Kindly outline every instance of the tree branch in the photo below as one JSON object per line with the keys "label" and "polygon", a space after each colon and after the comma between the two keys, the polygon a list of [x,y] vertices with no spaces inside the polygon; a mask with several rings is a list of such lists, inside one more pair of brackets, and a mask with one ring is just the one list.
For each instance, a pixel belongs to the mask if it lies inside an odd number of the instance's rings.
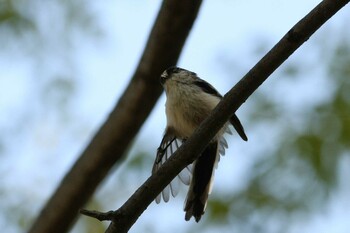
{"label": "tree branch", "polygon": [[108,173],[112,166],[123,157],[130,143],[153,108],[162,91],[159,82],[159,74],[167,67],[175,65],[201,5],[201,0],[190,1],[186,0],[165,0],[162,5],[150,35],[141,59],[131,81],[114,109],[76,162],[63,179],[61,183],[36,220],[29,231],[31,233],[62,233],[67,231],[74,222],[79,210],[89,199],[98,185]]}
{"label": "tree branch", "polygon": [[225,95],[223,99],[209,116],[186,142],[170,157],[168,161],[137,190],[110,218],[112,222],[106,232],[111,233],[120,233],[127,232],[146,208],[173,178],[186,166],[195,160],[212,138],[223,126],[227,122],[229,118],[264,81],[298,48],[317,30],[330,18],[339,10],[349,2],[349,0],[324,0],[289,31],[246,75]]}

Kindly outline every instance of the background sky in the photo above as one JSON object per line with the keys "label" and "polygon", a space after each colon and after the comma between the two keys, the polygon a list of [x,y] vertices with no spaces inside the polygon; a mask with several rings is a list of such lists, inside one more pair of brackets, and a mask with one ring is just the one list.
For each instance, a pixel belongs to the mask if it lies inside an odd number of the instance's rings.
{"label": "background sky", "polygon": [[[54,1],[46,2],[34,1],[30,4],[22,1],[14,1],[16,9],[35,23],[36,31],[13,32],[2,24],[0,33],[3,47],[0,53],[0,130],[0,173],[1,177],[0,200],[0,228],[7,232],[22,232],[42,206],[106,118],[125,88],[136,67],[162,1],[136,1],[109,1],[61,3]],[[255,0],[245,1],[224,1],[204,1],[197,19],[180,58],[179,66],[193,71],[216,87],[221,93],[225,93],[298,21],[320,1]],[[350,9],[347,5],[322,28],[287,61],[258,91],[257,96],[265,94],[274,101],[280,111],[289,110],[295,114],[327,100],[333,93],[334,86],[329,80],[323,66],[327,59],[327,51],[343,40],[349,39]],[[275,124],[259,124],[249,123],[256,106],[250,99],[237,111],[250,140],[246,144],[235,135],[229,137],[229,148],[216,173],[213,195],[229,195],[245,188],[254,162],[268,155],[261,153],[274,149],[279,136],[279,126]],[[144,171],[138,172],[124,164],[117,166],[97,192],[96,197],[102,210],[116,209],[148,178],[156,149],[160,142],[165,124],[164,104],[166,99],[163,95],[142,128],[130,150],[126,164],[139,154],[148,154]],[[350,228],[350,187],[348,183],[350,159],[345,156],[341,161],[338,184],[321,209],[310,215],[303,215],[289,220],[288,232],[347,232]],[[184,222],[183,203],[186,189],[168,204],[157,205],[153,202],[130,232],[155,232],[196,231],[202,229],[195,222]],[[298,78],[281,80],[290,67],[298,67]],[[229,229],[215,225],[206,228],[204,232],[232,232],[232,225]],[[262,232],[274,232],[276,220],[268,220]],[[86,222],[81,217],[72,232],[81,232]],[[298,128],[299,115],[288,120]],[[64,4],[70,4],[70,9],[83,9],[69,12]],[[319,49],[321,43],[326,49]],[[24,28],[31,27],[24,23]],[[118,190],[118,197],[113,195]]]}

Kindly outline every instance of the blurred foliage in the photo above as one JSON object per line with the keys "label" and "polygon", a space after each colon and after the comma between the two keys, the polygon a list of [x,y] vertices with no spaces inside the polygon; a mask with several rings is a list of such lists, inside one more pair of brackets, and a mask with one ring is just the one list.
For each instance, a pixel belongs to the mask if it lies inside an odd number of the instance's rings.
{"label": "blurred foliage", "polygon": [[[91,4],[86,4],[86,2],[81,0],[69,1],[65,0],[61,1],[54,0],[45,2],[37,0],[25,1],[27,0],[4,0],[0,2],[0,29],[2,33],[1,39],[7,46],[12,42],[18,45],[23,49],[33,48],[40,50],[44,49],[36,46],[45,46],[51,42],[44,40],[53,35],[59,36],[57,39],[61,40],[61,42],[70,43],[73,33],[86,33],[86,35],[100,35],[101,31],[99,27],[92,11]],[[32,42],[20,44],[20,39],[27,39],[27,42]],[[65,43],[60,43],[61,45]]]}
{"label": "blurred foliage", "polygon": [[[62,139],[59,131],[65,128],[73,129],[72,138],[78,138],[87,126],[70,120],[73,116],[71,105],[78,88],[79,77],[80,73],[77,57],[78,46],[99,39],[102,33],[99,23],[96,19],[92,1],[74,0],[75,1],[61,0],[42,1],[38,0],[0,0],[0,42],[1,46],[0,57],[0,63],[2,70],[1,77],[2,83],[13,83],[20,91],[10,85],[12,91],[23,97],[23,101],[13,102],[9,101],[8,106],[3,106],[0,124],[0,158],[2,182],[0,186],[0,226],[3,231],[21,232],[29,226],[41,207],[44,200],[38,194],[45,196],[37,187],[24,187],[16,189],[16,186],[24,185],[19,180],[17,185],[13,181],[20,178],[22,174],[14,174],[12,169],[15,165],[20,170],[21,161],[28,159],[26,154],[13,154],[12,147],[25,147],[27,142],[33,139],[33,144],[38,143],[41,148],[36,152],[40,158],[41,149],[51,143],[70,141],[66,138]],[[87,232],[95,232],[101,228],[98,223],[88,223]],[[45,158],[45,166],[50,164],[51,155],[49,152]],[[0,99],[10,90],[3,91],[6,87],[1,86]],[[60,154],[59,159],[66,159],[65,155]],[[21,196],[18,190],[27,190]],[[12,157],[16,157],[17,161],[12,162]],[[51,179],[49,183],[55,183]],[[34,144],[31,148],[35,148]]]}
{"label": "blurred foliage", "polygon": [[[322,64],[332,85],[329,90],[332,94],[330,98],[308,108],[301,108],[296,112],[280,104],[279,100],[268,92],[257,91],[248,102],[252,104],[248,124],[252,128],[261,125],[272,133],[277,129],[277,135],[272,138],[274,147],[261,152],[264,156],[259,157],[252,165],[248,184],[236,193],[212,195],[201,224],[195,226],[196,230],[203,232],[210,226],[228,226],[231,232],[285,232],[292,219],[314,212],[323,207],[330,195],[337,187],[339,162],[343,156],[348,156],[350,141],[350,43],[345,40],[334,48],[325,48],[324,44],[314,45],[314,49],[322,50],[327,57],[313,62]],[[46,115],[48,110],[54,111],[52,115],[60,117],[68,113],[70,102],[77,91],[79,72],[76,68],[74,55],[77,43],[102,34],[90,5],[81,0],[70,1],[4,0],[0,2],[0,42],[3,46],[2,55],[10,60],[19,58],[31,63],[33,68],[31,80],[33,90],[28,98],[23,112],[16,112],[21,115],[14,126],[23,129],[31,119],[31,108],[39,107]],[[129,185],[134,181],[141,182],[150,174],[155,152],[137,152],[129,157],[114,177],[113,188],[119,187],[118,192],[110,191],[114,197],[94,199],[87,208],[92,209],[105,209],[111,203],[116,206],[116,199],[123,199],[136,188]],[[0,202],[0,206],[8,224],[16,224],[22,229],[28,226],[31,216],[32,207],[24,207],[32,200],[26,200],[26,203],[8,202]],[[282,65],[279,80],[291,79],[302,83],[309,77],[304,77],[306,70],[310,68],[295,61]],[[95,220],[83,217],[79,219],[78,225],[72,230],[79,232],[103,232],[106,226]],[[259,42],[252,52],[253,61],[267,51],[266,42]],[[1,200],[8,199],[13,191],[2,185],[0,192]],[[0,138],[0,156],[6,150],[1,138],[10,135],[3,129]],[[250,66],[240,70],[238,65],[227,62],[227,66],[235,69],[235,73],[244,73]],[[268,226],[270,222],[278,223],[274,231]],[[132,175],[125,179],[125,172]],[[270,86],[270,80],[265,86]]]}
{"label": "blurred foliage", "polygon": [[[339,172],[340,161],[343,156],[349,156],[350,142],[350,43],[345,40],[334,49],[320,46],[319,49],[327,49],[328,63],[323,60],[317,61],[319,65],[324,63],[328,81],[332,84],[328,91],[332,93],[331,98],[306,109],[301,107],[297,113],[278,105],[276,99],[265,92],[258,92],[253,95],[251,100],[254,110],[251,114],[250,122],[255,125],[264,124],[266,129],[278,124],[279,131],[273,151],[267,150],[265,155],[256,160],[250,172],[251,176],[248,185],[241,191],[228,198],[212,197],[207,210],[207,224],[227,222],[232,222],[232,232],[285,232],[291,224],[291,219],[304,216],[309,213],[313,213],[323,208],[332,192],[336,189]],[[282,67],[281,76],[303,76],[303,72],[291,61]],[[300,125],[296,125],[291,119],[297,118]],[[268,227],[273,221],[275,228]],[[282,81],[285,77],[279,77]],[[295,94],[299,94],[296,89]]]}
{"label": "blurred foliage", "polygon": [[151,162],[152,162],[150,159],[149,153],[142,152],[138,152],[130,156],[130,157],[126,164],[129,170],[130,169],[137,171],[140,171],[140,168],[142,168],[146,169],[153,165]]}
{"label": "blurred foliage", "polygon": [[0,24],[2,28],[5,27],[9,30],[17,35],[19,35],[24,31],[33,30],[35,27],[32,20],[28,18],[20,12],[19,11],[16,7],[16,5],[15,1],[11,0],[4,0],[0,2]]}
{"label": "blurred foliage", "polygon": [[31,78],[39,93],[32,100],[45,108],[55,106],[52,110],[56,109],[61,110],[68,107],[68,101],[77,90],[76,88],[80,72],[75,58],[78,47],[77,43],[85,43],[100,37],[102,32],[95,17],[92,4],[81,0],[65,1],[13,0],[5,0],[0,2],[0,42],[3,46],[2,55],[8,57],[8,60],[16,60],[18,68],[21,69],[21,61],[24,64],[30,64],[33,74]]}

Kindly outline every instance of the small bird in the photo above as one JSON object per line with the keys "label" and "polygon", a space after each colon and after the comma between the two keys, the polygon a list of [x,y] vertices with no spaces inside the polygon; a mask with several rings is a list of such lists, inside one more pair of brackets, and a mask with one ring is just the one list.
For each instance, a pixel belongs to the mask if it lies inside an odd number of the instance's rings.
{"label": "small bird", "polygon": [[[211,85],[198,77],[196,73],[177,67],[170,67],[163,72],[160,77],[160,82],[165,90],[166,96],[167,97],[165,107],[167,123],[163,138],[157,151],[157,155],[153,166],[152,173],[155,173],[166,160],[191,136],[194,131],[209,115],[211,111],[215,108],[222,98],[218,91]],[[162,197],[165,202],[169,201],[170,193],[175,197],[178,193],[179,179],[183,184],[190,185],[184,207],[186,222],[193,216],[198,223],[204,213],[209,195],[212,187],[214,171],[220,158],[220,154],[224,155],[227,147],[227,142],[223,136],[225,132],[231,134],[233,134],[229,128],[229,123],[233,126],[239,135],[244,141],[248,140],[242,125],[237,117],[234,113],[230,119],[211,141],[199,157],[190,165],[183,170],[156,198],[156,202],[159,203]]]}

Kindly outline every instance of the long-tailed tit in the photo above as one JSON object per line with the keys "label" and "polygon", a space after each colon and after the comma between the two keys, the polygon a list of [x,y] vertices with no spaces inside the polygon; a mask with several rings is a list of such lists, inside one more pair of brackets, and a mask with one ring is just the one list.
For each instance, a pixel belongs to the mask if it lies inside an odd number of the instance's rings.
{"label": "long-tailed tit", "polygon": [[[194,131],[216,106],[222,98],[222,97],[215,88],[205,81],[201,79],[194,73],[184,69],[176,67],[170,67],[161,74],[160,81],[165,90],[167,99],[165,104],[166,110],[167,124],[163,138],[159,147],[153,168],[151,173],[155,173],[158,169],[177,149],[183,142],[191,136]],[[187,167],[174,179],[162,192],[156,199],[156,203],[160,203],[161,196],[166,203],[169,199],[171,193],[174,198],[177,194],[179,185],[179,180],[186,185],[190,184],[184,208],[185,213],[185,220],[189,220],[193,216],[198,223],[204,213],[210,191],[211,192],[214,171],[220,158],[220,154],[224,155],[225,150],[228,146],[223,134],[226,132],[230,134],[229,124],[232,124],[235,129],[243,140],[247,141],[247,137],[241,124],[237,116],[233,114],[228,122],[216,135],[207,146],[198,159],[193,162],[193,164]]]}

